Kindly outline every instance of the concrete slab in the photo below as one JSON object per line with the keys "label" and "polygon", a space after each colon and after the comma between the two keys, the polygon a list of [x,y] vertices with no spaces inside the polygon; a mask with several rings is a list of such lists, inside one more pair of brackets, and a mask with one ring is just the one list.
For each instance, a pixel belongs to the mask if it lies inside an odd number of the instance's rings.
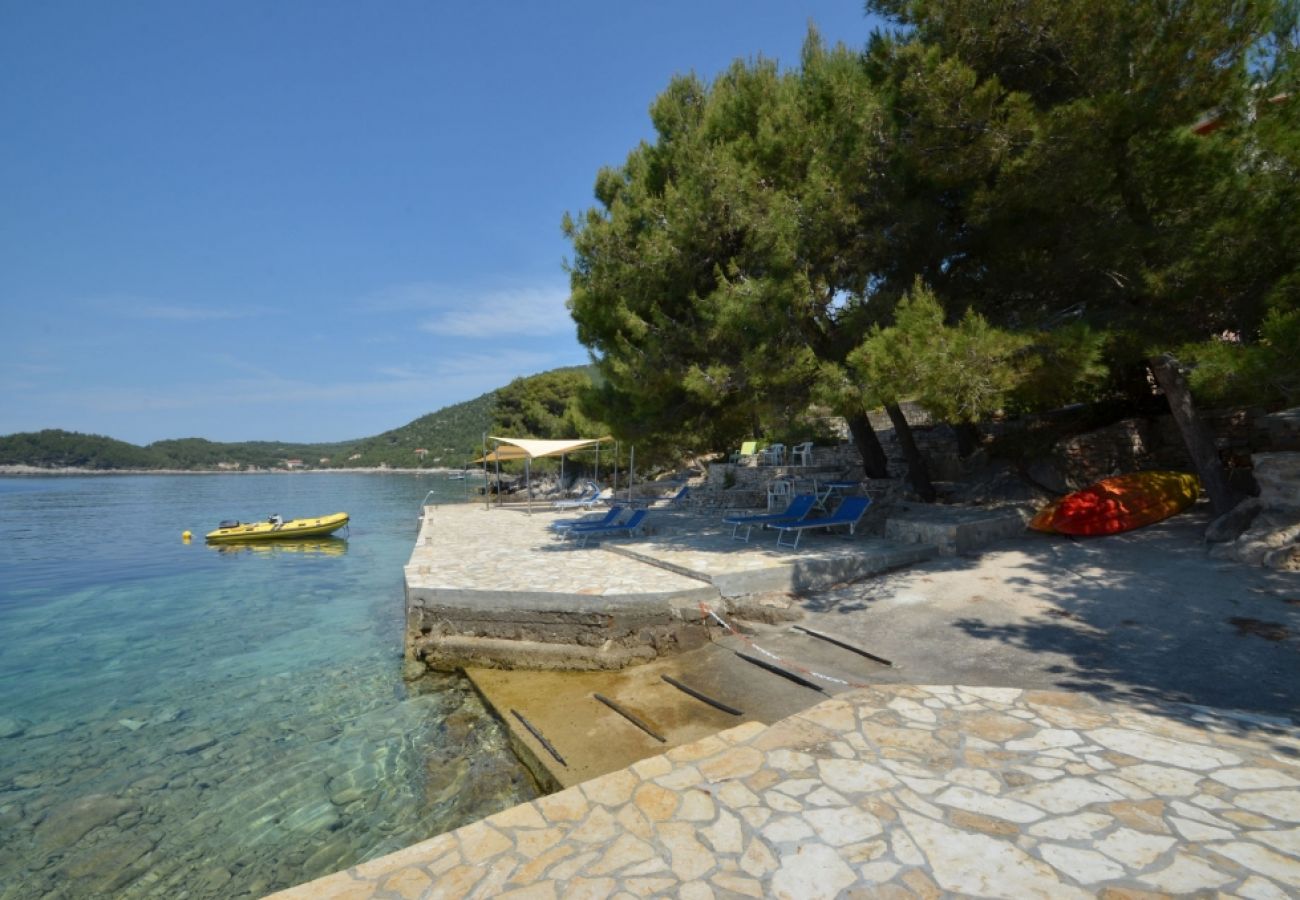
{"label": "concrete slab", "polygon": [[[545,789],[554,790],[577,784],[745,722],[772,723],[815,704],[845,687],[827,683],[827,692],[817,692],[745,662],[727,647],[713,645],[614,672],[547,672],[470,668],[465,672],[483,698],[507,726],[513,748]],[[594,698],[598,692],[632,712],[666,740],[660,742]],[[712,698],[743,712],[738,717],[721,711],[663,681],[664,674]],[[513,715],[516,710],[557,750],[563,764]]]}
{"label": "concrete slab", "polygon": [[[804,624],[843,635],[896,662],[896,668],[879,673],[877,679],[893,682],[959,683],[1088,691],[1140,704],[1175,701],[1297,715],[1300,708],[1300,576],[1209,558],[1201,536],[1210,518],[1208,508],[1199,509],[1124,535],[1080,539],[1029,532],[991,545],[977,557],[943,557],[868,581],[803,596]],[[765,640],[797,656],[818,649],[779,628]]]}
{"label": "concrete slab", "polygon": [[616,668],[654,658],[661,650],[701,645],[705,637],[687,633],[699,624],[698,603],[716,600],[718,590],[705,582],[605,552],[598,545],[583,547],[557,539],[548,526],[556,520],[576,518],[574,512],[537,511],[531,515],[519,509],[485,509],[474,504],[427,508],[419,536],[404,572],[408,658],[442,670],[489,665],[583,669]]}
{"label": "concrete slab", "polygon": [[665,570],[648,570],[643,566],[620,563],[595,547],[579,548],[572,542],[556,540],[548,527],[555,521],[578,518],[571,512],[538,511],[531,515],[511,508],[486,510],[477,504],[430,507],[405,570],[407,590],[423,595],[481,599],[483,595],[518,597],[523,604],[530,598],[545,600],[557,597],[633,597],[699,589],[699,583]]}
{"label": "concrete slab", "polygon": [[774,532],[755,529],[748,543],[732,539],[730,526],[720,526],[716,520],[699,519],[693,532],[663,533],[649,539],[609,545],[611,552],[713,584],[724,598],[756,593],[813,591],[859,580],[928,559],[937,553],[933,547],[918,543],[905,543],[860,535],[810,533],[797,551],[777,546]]}
{"label": "concrete slab", "polygon": [[857,535],[811,533],[797,551],[776,546],[774,533],[757,531],[749,543],[735,541],[718,517],[671,509],[651,510],[644,538],[601,541],[586,548],[555,538],[549,524],[574,515],[539,509],[530,515],[516,509],[486,509],[476,505],[429,508],[405,572],[408,656],[436,669],[493,666],[576,669],[614,669],[704,644],[700,607],[724,598],[771,592],[802,593],[852,582],[933,557],[934,548]]}
{"label": "concrete slab", "polygon": [[885,524],[885,537],[904,543],[917,543],[937,547],[939,555],[950,556],[976,552],[1003,538],[1014,537],[1023,533],[1031,516],[1029,509],[1016,506],[997,508],[981,508],[899,503],[890,508]]}

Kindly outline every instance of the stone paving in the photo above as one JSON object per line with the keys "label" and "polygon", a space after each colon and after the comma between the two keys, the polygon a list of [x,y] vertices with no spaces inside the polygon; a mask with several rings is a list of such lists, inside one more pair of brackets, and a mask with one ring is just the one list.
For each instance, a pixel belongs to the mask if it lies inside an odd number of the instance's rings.
{"label": "stone paving", "polygon": [[621,536],[584,547],[554,538],[549,523],[581,517],[583,512],[538,508],[530,515],[516,508],[486,510],[483,506],[466,504],[432,508],[404,572],[409,590],[431,594],[453,592],[604,597],[686,594],[696,603],[701,585],[713,584],[725,594],[778,590],[807,590],[859,578],[929,558],[935,551],[927,546],[841,534],[813,534],[795,551],[775,546],[775,533],[756,528],[749,543],[733,540],[718,516],[689,514],[675,510],[652,510],[646,521],[646,535],[631,539]]}
{"label": "stone paving", "polygon": [[574,542],[554,540],[547,527],[555,520],[581,518],[583,510],[559,512],[537,509],[531,516],[518,509],[488,509],[476,504],[431,507],[405,570],[407,584],[422,590],[470,590],[483,593],[516,592],[598,596],[699,590],[700,581],[601,551],[596,544],[580,549]]}
{"label": "stone paving", "polygon": [[768,727],[751,722],[279,895],[278,899],[377,897],[920,897],[955,895],[1016,898],[1137,897],[1203,892],[1252,898],[1281,898],[1300,894],[1300,730],[1290,720],[1172,706],[1157,716],[1074,693],[963,686],[882,686],[846,693]]}

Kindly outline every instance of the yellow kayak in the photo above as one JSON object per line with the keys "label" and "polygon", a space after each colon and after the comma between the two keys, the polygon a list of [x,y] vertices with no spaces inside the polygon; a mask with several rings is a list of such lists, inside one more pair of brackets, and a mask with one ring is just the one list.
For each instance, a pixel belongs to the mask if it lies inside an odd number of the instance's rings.
{"label": "yellow kayak", "polygon": [[224,522],[215,530],[206,534],[206,541],[214,543],[227,543],[325,536],[347,525],[349,521],[349,514],[341,512],[321,517],[277,521],[278,517],[254,523]]}

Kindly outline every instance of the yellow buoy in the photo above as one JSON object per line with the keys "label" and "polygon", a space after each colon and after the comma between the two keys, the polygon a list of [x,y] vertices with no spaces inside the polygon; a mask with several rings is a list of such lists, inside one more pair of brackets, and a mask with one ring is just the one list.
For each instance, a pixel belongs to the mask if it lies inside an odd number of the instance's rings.
{"label": "yellow buoy", "polygon": [[182,532],[182,539],[185,543],[191,541],[192,535],[190,531],[187,530]]}

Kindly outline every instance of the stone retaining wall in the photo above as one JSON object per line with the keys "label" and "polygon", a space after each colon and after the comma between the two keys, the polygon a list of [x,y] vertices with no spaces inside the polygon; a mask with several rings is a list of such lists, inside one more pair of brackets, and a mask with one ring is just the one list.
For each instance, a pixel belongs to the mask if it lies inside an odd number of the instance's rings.
{"label": "stone retaining wall", "polygon": [[[615,669],[652,660],[660,655],[694,649],[708,642],[707,631],[696,606],[673,610],[659,605],[583,611],[563,609],[563,603],[557,602],[550,608],[481,609],[475,604],[426,604],[417,600],[407,605],[408,653],[433,671],[454,671],[470,667],[530,668],[584,670]],[[483,603],[491,603],[491,597],[484,594]],[[710,599],[717,590],[709,590]]]}

